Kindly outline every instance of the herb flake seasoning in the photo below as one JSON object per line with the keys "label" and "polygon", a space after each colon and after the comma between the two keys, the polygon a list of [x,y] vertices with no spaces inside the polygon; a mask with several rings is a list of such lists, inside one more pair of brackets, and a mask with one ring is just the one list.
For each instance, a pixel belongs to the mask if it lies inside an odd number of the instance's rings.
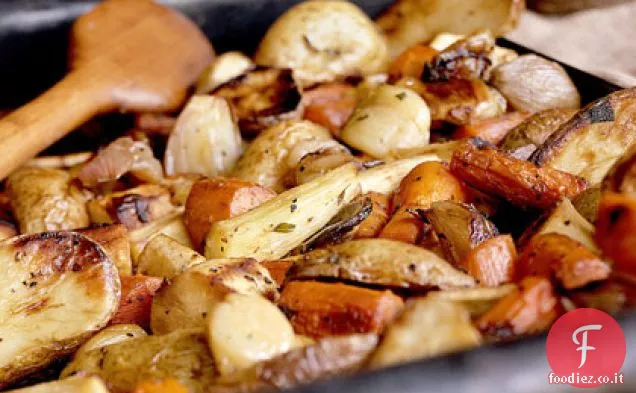
{"label": "herb flake seasoning", "polygon": [[274,232],[283,233],[288,233],[292,232],[295,228],[295,224],[289,223],[279,223],[273,230]]}
{"label": "herb flake seasoning", "polygon": [[396,99],[397,97],[400,101],[407,97],[405,92],[401,92],[397,94],[396,95]]}

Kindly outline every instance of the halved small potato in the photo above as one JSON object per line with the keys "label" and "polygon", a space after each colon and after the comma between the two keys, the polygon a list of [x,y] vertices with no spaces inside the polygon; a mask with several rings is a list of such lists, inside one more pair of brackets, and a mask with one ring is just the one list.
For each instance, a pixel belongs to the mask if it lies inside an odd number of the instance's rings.
{"label": "halved small potato", "polygon": [[30,387],[10,391],[6,393],[109,393],[107,388],[100,378],[93,376],[82,377],[64,380],[55,381],[38,384]]}
{"label": "halved small potato", "polygon": [[295,336],[293,328],[283,313],[272,303],[259,295],[246,295],[235,293],[230,293],[222,301],[211,306],[206,323],[206,332],[209,345],[217,367],[222,375],[226,375],[248,367],[260,361],[266,360],[290,350],[295,344]]}
{"label": "halved small potato", "polygon": [[99,245],[86,237],[72,232],[48,232],[40,234],[16,237],[0,243],[0,326],[0,388],[8,385],[22,376],[43,368],[56,359],[70,353],[97,331],[106,325],[118,306],[120,294],[120,281],[113,262]]}

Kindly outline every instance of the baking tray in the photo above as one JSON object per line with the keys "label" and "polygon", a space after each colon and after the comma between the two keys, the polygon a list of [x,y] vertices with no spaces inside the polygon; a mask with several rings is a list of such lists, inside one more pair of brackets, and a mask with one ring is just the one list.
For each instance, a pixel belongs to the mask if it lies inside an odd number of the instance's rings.
{"label": "baking tray", "polygon": [[[565,393],[580,390],[547,383],[550,369],[545,356],[545,335],[503,345],[488,346],[472,351],[348,377],[342,377],[298,388],[295,393],[399,393],[496,393],[542,393],[546,392]],[[53,84],[63,76],[66,69],[67,36],[72,20],[92,7],[97,1],[49,0],[0,0],[0,108],[14,107],[25,102]],[[194,20],[210,38],[218,52],[236,49],[251,53],[267,28],[281,13],[299,0],[166,0],[161,3],[178,8]],[[613,393],[636,393],[636,314],[619,317],[627,340],[627,358],[622,370],[625,375],[626,385],[611,385],[586,391]],[[584,103],[608,94],[619,87],[582,71],[563,65],[579,89]],[[386,0],[355,0],[369,15],[375,16],[392,1]],[[501,39],[500,44],[525,54],[533,51]]]}

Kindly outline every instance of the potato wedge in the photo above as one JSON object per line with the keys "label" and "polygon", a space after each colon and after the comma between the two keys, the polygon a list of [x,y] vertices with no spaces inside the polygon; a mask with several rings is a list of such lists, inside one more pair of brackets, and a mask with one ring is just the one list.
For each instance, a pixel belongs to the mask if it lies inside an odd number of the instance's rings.
{"label": "potato wedge", "polygon": [[6,188],[13,212],[22,234],[35,233],[59,230],[66,230],[85,227],[89,225],[89,219],[87,213],[85,200],[80,191],[73,183],[69,173],[60,169],[34,168],[25,167],[14,172],[7,178]]}
{"label": "potato wedge", "polygon": [[89,377],[84,377],[48,382],[39,384],[25,388],[8,391],[10,393],[110,393],[100,378],[93,376],[87,376]]}
{"label": "potato wedge", "polygon": [[222,375],[227,375],[249,367],[260,361],[267,360],[284,353],[291,349],[295,343],[295,336],[293,328],[283,313],[271,302],[260,296],[230,293],[221,301],[211,306],[206,322],[206,333],[209,346],[217,368]]}
{"label": "potato wedge", "polygon": [[293,281],[286,284],[281,295],[279,306],[289,318],[296,333],[315,338],[337,335],[344,335],[356,333],[381,333],[402,310],[403,300],[389,291],[380,291],[356,287],[339,283],[335,284],[309,281]]}
{"label": "potato wedge", "polygon": [[347,164],[307,183],[287,191],[264,203],[252,210],[239,216],[213,223],[206,239],[205,254],[206,258],[224,258],[248,256],[259,260],[280,258],[296,247],[329,222],[344,205],[352,201],[359,193],[360,188],[357,178],[357,172],[354,164]]}
{"label": "potato wedge", "polygon": [[503,197],[513,204],[525,207],[533,207],[544,209],[552,207],[562,199],[576,196],[587,188],[587,182],[583,179],[565,172],[546,167],[539,167],[531,163],[520,160],[499,152],[489,147],[477,144],[473,141],[468,141],[454,153],[451,163],[451,172],[459,178],[476,188],[487,193]]}
{"label": "potato wedge", "polygon": [[147,329],[150,327],[150,314],[152,301],[155,294],[160,288],[164,282],[163,278],[137,275],[127,276],[121,278],[121,298],[119,307],[111,319],[110,324],[135,324]]}
{"label": "potato wedge", "polygon": [[65,378],[70,376],[87,374],[99,377],[108,382],[110,393],[127,393],[132,391],[139,382],[173,378],[181,383],[192,393],[205,393],[205,387],[211,384],[216,377],[217,373],[213,359],[209,352],[204,334],[198,330],[183,329],[166,335],[141,337],[110,345],[86,352],[67,365],[60,377]]}
{"label": "potato wedge", "polygon": [[455,130],[452,137],[457,140],[467,138],[477,137],[493,144],[497,144],[526,120],[530,114],[527,112],[513,111],[515,112],[509,112],[493,118],[478,120],[462,126]]}
{"label": "potato wedge", "polygon": [[453,288],[470,287],[474,285],[474,280],[469,276],[455,269],[449,264],[431,251],[404,243],[385,239],[361,239],[346,242],[338,245],[312,251],[304,255],[291,258],[295,263],[287,274],[288,278],[333,278],[369,284],[399,288],[423,289],[436,288]]}
{"label": "potato wedge", "polygon": [[106,325],[118,306],[120,294],[120,281],[113,262],[99,245],[86,237],[72,232],[48,232],[35,235],[25,235],[6,240],[0,244],[0,253],[4,261],[0,276],[0,321],[0,388],[5,387],[25,375],[43,368],[56,359],[71,353],[94,333]]}
{"label": "potato wedge", "polygon": [[200,75],[196,85],[196,94],[203,94],[209,93],[217,87],[243,74],[248,71],[253,69],[255,65],[249,57],[238,51],[230,51],[217,56],[204,71]]}
{"label": "potato wedge", "polygon": [[636,274],[636,254],[633,246],[636,241],[636,199],[624,195],[608,192],[602,194],[594,238],[605,255],[612,259],[615,264],[614,266],[616,271],[623,272],[630,274]]}
{"label": "potato wedge", "polygon": [[517,252],[514,241],[510,235],[500,235],[489,239],[485,240],[470,250],[460,264],[465,267],[466,271],[482,286],[489,287],[497,287],[505,283],[512,281],[517,257]]}
{"label": "potato wedge", "polygon": [[472,34],[476,31],[488,29],[496,36],[500,36],[513,28],[516,24],[520,14],[525,7],[525,2],[518,0],[446,0],[441,3],[437,0],[399,0],[377,18],[377,22],[388,38],[390,52],[392,59],[409,47],[421,42],[428,42],[439,33]]}
{"label": "potato wedge", "polygon": [[[371,357],[368,366],[373,369],[440,355],[469,349],[480,345],[482,340],[479,332],[473,327],[468,310],[459,303],[438,299],[416,298],[409,301],[403,313],[394,324],[389,327],[377,349]],[[431,334],[434,330],[435,334]]]}
{"label": "potato wedge", "polygon": [[636,87],[615,92],[590,104],[582,109],[567,122],[562,125],[533,153],[530,160],[541,166],[547,166],[574,174],[585,178],[593,185],[601,182],[610,169],[619,158],[629,151],[636,141]]}
{"label": "potato wedge", "polygon": [[607,279],[611,273],[611,266],[579,242],[559,233],[548,233],[533,237],[529,244],[525,246],[515,265],[515,275],[518,280],[530,275],[554,278],[566,289],[570,290],[582,287],[590,283]]}
{"label": "potato wedge", "polygon": [[370,192],[363,195],[364,196],[370,198],[372,203],[371,211],[368,217],[359,224],[354,235],[354,239],[373,238],[377,237],[389,219],[389,210],[391,201],[386,195],[376,192]]}
{"label": "potato wedge", "polygon": [[132,263],[130,253],[130,243],[128,239],[128,232],[125,226],[120,224],[110,225],[75,230],[76,232],[81,233],[99,244],[114,262],[118,270],[120,276],[128,276],[132,274]]}
{"label": "potato wedge", "polygon": [[339,77],[371,75],[383,71],[388,62],[388,53],[385,38],[365,13],[352,3],[336,1],[325,1],[316,3],[302,3],[290,8],[272,24],[261,41],[254,58],[256,63],[262,65],[292,68],[303,87],[318,82],[331,81]]}
{"label": "potato wedge", "polygon": [[203,328],[211,306],[215,303],[220,302],[229,293],[235,292],[243,294],[260,294],[272,300],[276,300],[278,296],[276,285],[266,269],[254,260],[248,259],[241,260],[229,260],[217,261],[213,260],[192,266],[181,274],[173,278],[172,282],[160,289],[154,297],[151,308],[151,328],[154,334],[165,334],[183,328]]}
{"label": "potato wedge", "polygon": [[135,338],[140,337],[144,337],[148,335],[144,329],[137,325],[133,324],[114,324],[105,328],[85,342],[76,352],[74,356],[76,358],[87,352],[103,347]]}
{"label": "potato wedge", "polygon": [[98,224],[107,224],[120,223],[125,225],[127,229],[132,230],[140,228],[151,221],[155,221],[169,215],[174,212],[176,208],[171,202],[171,196],[168,190],[160,186],[151,184],[146,184],[123,191],[110,194],[102,198],[91,200],[87,205],[89,214],[92,222]]}
{"label": "potato wedge", "polygon": [[186,201],[184,215],[184,222],[193,243],[199,250],[203,250],[204,242],[212,224],[217,221],[228,219],[246,212],[276,196],[276,193],[267,188],[252,182],[231,178],[201,179],[194,184]]}
{"label": "potato wedge", "polygon": [[516,284],[505,284],[497,287],[482,287],[455,289],[436,291],[432,291],[427,294],[427,298],[438,300],[457,302],[462,304],[470,313],[473,318],[478,317],[491,309],[496,302],[516,289]]}
{"label": "potato wedge", "polygon": [[161,233],[152,238],[146,245],[138,258],[136,271],[140,274],[155,277],[160,277],[166,279],[171,279],[183,272],[193,265],[205,262],[207,260],[195,251],[166,235]]}

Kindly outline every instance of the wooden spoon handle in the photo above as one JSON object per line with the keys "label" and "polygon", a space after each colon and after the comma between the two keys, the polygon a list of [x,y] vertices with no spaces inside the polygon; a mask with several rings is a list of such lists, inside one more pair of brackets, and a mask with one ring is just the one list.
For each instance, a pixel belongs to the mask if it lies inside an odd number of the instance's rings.
{"label": "wooden spoon handle", "polygon": [[70,73],[53,87],[32,101],[4,117],[0,121],[0,179],[5,179],[11,172],[98,113],[114,109],[114,105],[107,91],[103,88],[104,84],[96,80],[86,73],[78,71]]}

